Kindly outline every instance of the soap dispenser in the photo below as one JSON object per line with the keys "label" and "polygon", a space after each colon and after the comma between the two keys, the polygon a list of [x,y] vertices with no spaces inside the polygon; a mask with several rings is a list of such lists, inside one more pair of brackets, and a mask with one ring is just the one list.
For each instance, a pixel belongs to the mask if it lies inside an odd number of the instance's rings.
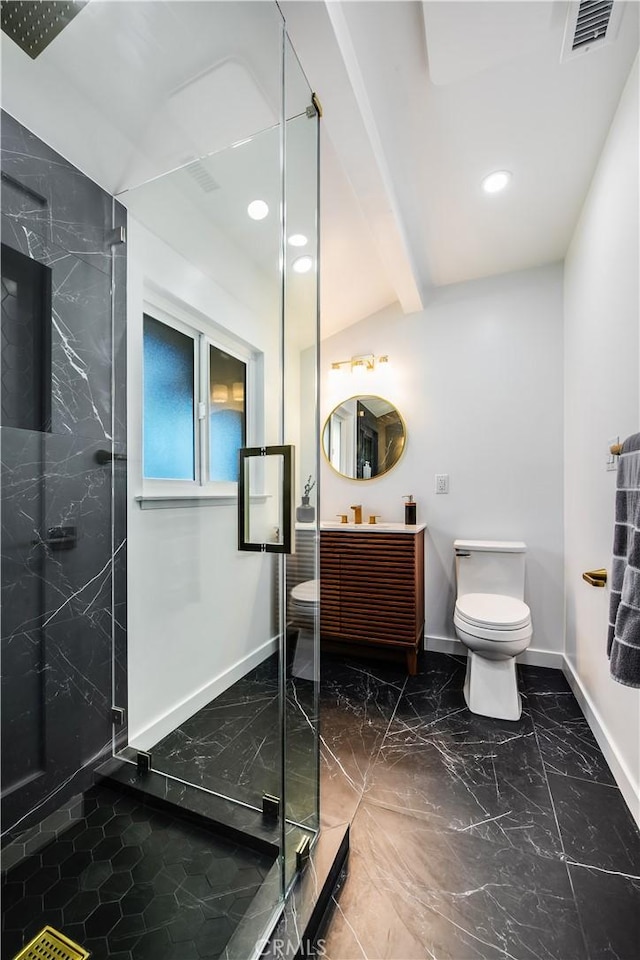
{"label": "soap dispenser", "polygon": [[417,505],[413,498],[413,495],[406,495],[402,498],[407,501],[405,504],[405,525],[416,525],[416,519]]}
{"label": "soap dispenser", "polygon": [[372,473],[372,469],[369,461],[365,461],[363,467],[363,479],[371,479]]}

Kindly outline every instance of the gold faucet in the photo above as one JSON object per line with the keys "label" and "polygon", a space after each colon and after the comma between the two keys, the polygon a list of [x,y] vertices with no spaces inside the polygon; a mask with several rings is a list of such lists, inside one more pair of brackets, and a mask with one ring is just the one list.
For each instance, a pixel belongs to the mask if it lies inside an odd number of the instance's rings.
{"label": "gold faucet", "polygon": [[354,524],[362,524],[362,505],[353,505],[349,508],[354,511]]}

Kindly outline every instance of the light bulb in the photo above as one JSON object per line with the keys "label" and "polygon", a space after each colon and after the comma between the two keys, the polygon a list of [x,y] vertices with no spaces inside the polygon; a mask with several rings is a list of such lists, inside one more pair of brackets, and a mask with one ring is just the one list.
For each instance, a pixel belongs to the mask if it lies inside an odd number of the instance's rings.
{"label": "light bulb", "polygon": [[297,273],[303,274],[309,272],[313,266],[313,258],[307,255],[304,255],[294,260],[292,264],[292,269]]}
{"label": "light bulb", "polygon": [[269,210],[268,204],[263,200],[257,199],[250,202],[247,208],[247,212],[250,218],[254,220],[261,220],[268,216]]}
{"label": "light bulb", "polygon": [[492,173],[483,179],[482,184],[483,189],[486,193],[493,194],[501,191],[509,184],[511,177],[511,173],[507,171],[497,171]]}

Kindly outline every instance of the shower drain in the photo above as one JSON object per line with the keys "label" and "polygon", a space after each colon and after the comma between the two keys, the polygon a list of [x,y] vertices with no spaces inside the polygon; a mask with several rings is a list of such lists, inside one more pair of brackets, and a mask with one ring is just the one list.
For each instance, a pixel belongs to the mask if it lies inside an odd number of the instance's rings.
{"label": "shower drain", "polygon": [[13,960],[86,960],[90,957],[90,953],[50,926],[46,926],[15,956]]}

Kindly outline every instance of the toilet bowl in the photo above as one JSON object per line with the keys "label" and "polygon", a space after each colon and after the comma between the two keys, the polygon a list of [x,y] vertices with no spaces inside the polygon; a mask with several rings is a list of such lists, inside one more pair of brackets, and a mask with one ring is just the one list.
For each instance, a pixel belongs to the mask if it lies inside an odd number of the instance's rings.
{"label": "toilet bowl", "polygon": [[299,679],[317,681],[316,669],[317,671],[315,648],[315,631],[318,620],[320,581],[316,579],[301,582],[292,588],[289,595],[287,637],[287,675]]}
{"label": "toilet bowl", "polygon": [[521,715],[521,700],[518,690],[515,658],[529,646],[533,631],[529,607],[524,601],[524,556],[527,546],[519,541],[470,541],[456,540],[454,544],[456,555],[457,596],[454,614],[454,626],[458,637],[468,650],[467,665],[464,687],[465,702],[472,712],[497,719],[518,720]]}
{"label": "toilet bowl", "polygon": [[312,630],[316,619],[319,601],[319,594],[320,582],[317,578],[301,582],[292,588],[290,593],[289,616],[291,622]]}
{"label": "toilet bowl", "polygon": [[318,607],[318,603],[320,588],[320,580],[303,580],[302,583],[297,583],[291,590],[291,604],[290,609],[292,614],[297,613],[305,619],[314,616]]}

